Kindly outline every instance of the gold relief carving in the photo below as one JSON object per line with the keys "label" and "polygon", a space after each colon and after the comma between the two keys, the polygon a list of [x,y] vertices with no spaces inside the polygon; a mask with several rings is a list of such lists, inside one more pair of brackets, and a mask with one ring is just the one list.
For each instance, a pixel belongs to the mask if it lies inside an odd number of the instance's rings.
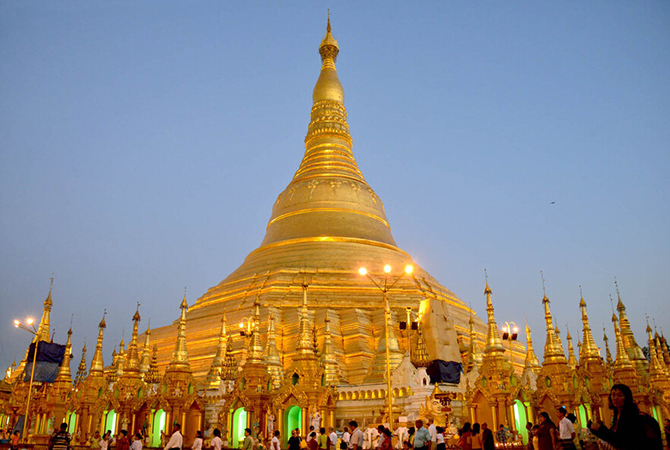
{"label": "gold relief carving", "polygon": [[287,189],[287,191],[289,195],[289,199],[291,202],[295,193],[296,189],[292,187],[291,187]]}
{"label": "gold relief carving", "polygon": [[352,182],[350,182],[350,184],[356,196],[357,200],[359,199],[359,195],[361,188],[359,184]]}
{"label": "gold relief carving", "polygon": [[341,187],[342,182],[341,181],[337,181],[333,180],[334,181],[330,181],[330,185],[333,190],[334,191],[335,191],[340,187]]}
{"label": "gold relief carving", "polygon": [[313,194],[314,190],[318,185],[320,182],[320,180],[312,180],[308,182],[308,186],[309,194],[308,198],[311,199],[312,199]]}
{"label": "gold relief carving", "polygon": [[370,188],[368,188],[368,190],[373,201],[376,206],[377,203],[377,197],[373,190]]}

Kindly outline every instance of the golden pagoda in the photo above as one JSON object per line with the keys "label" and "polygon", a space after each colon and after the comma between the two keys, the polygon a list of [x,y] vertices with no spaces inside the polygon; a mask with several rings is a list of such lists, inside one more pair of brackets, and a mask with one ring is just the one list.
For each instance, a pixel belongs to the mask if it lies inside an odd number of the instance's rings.
{"label": "golden pagoda", "polygon": [[[326,379],[356,385],[381,382],[386,378],[383,364],[385,360],[383,335],[384,311],[383,297],[375,285],[357,272],[364,265],[372,275],[381,274],[383,266],[390,265],[399,274],[408,263],[415,267],[412,275],[401,278],[388,294],[391,311],[389,341],[392,368],[397,367],[408,350],[407,342],[395,338],[395,331],[409,308],[422,319],[419,328],[428,360],[461,361],[457,333],[468,334],[471,310],[453,293],[414,263],[410,255],[396,245],[380,198],[366,181],[354,158],[344,102],[344,93],[335,65],[339,50],[328,20],[327,32],[319,47],[321,70],[313,92],[313,102],[302,161],[289,184],[275,201],[263,241],[236,270],[190,305],[184,318],[192,335],[188,338],[188,358],[193,375],[198,381],[206,378],[217,352],[221,317],[225,312],[229,323],[241,323],[257,315],[259,362],[267,342],[273,317],[272,333],[286,375],[295,360],[304,358],[303,301],[303,285],[309,290],[310,349],[314,347],[314,338],[321,344],[327,339],[322,358],[328,366]],[[175,339],[175,325],[152,329],[152,341],[158,345],[159,367],[164,368],[170,361],[170,348]],[[246,339],[234,333],[228,336],[235,359],[249,361]],[[481,336],[487,332],[484,323],[475,315],[475,328]],[[254,312],[254,302],[258,302],[258,314]],[[320,359],[315,355],[315,368]]]}

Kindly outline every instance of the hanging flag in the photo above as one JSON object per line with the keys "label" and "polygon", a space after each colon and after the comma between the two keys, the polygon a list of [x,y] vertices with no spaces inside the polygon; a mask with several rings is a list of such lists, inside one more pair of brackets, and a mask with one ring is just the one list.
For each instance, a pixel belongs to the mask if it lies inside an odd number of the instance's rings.
{"label": "hanging flag", "polygon": [[[37,352],[36,363],[34,372],[33,381],[40,382],[51,382],[55,381],[59,368],[63,361],[65,353],[65,345],[58,344],[40,341],[37,346]],[[30,346],[26,365],[24,371],[24,381],[30,382],[32,370],[32,365],[35,353],[35,341]]]}

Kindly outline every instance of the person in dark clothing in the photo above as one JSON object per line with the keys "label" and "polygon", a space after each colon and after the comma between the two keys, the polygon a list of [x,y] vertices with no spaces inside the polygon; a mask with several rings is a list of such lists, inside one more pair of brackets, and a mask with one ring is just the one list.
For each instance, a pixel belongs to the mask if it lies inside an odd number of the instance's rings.
{"label": "person in dark clothing", "polygon": [[488,428],[487,423],[482,423],[481,427],[482,431],[482,446],[483,450],[495,450],[495,443],[492,430]]}
{"label": "person in dark clothing", "polygon": [[655,419],[647,414],[640,412],[638,406],[634,401],[631,389],[627,386],[622,384],[616,384],[612,386],[609,398],[609,406],[614,412],[612,425],[609,429],[599,420],[595,422],[589,422],[588,427],[594,435],[620,450],[635,450],[639,449],[652,450],[663,450],[662,438],[659,424]]}
{"label": "person in dark clothing", "polygon": [[71,435],[67,430],[67,424],[61,422],[60,429],[53,434],[50,438],[49,443],[49,450],[70,450]]}

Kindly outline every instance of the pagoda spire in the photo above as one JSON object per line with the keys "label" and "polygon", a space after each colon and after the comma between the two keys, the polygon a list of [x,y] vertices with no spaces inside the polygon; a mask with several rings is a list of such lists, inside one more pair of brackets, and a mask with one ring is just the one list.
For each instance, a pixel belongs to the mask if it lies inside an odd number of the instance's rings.
{"label": "pagoda spire", "polygon": [[652,329],[647,320],[647,326],[646,331],[648,334],[648,345],[650,357],[649,372],[650,382],[654,384],[659,384],[665,386],[669,381],[664,369],[659,360],[656,347],[655,341],[652,334]]}
{"label": "pagoda spire", "polygon": [[260,296],[257,295],[254,302],[253,309],[254,313],[252,318],[250,342],[249,343],[249,349],[247,355],[246,364],[262,364],[262,354],[263,350],[261,342],[260,331]]}
{"label": "pagoda spire", "polygon": [[144,381],[149,384],[155,384],[160,383],[161,377],[158,366],[158,349],[157,344],[154,344],[153,350],[152,352],[152,356],[149,368],[144,378]]}
{"label": "pagoda spire", "polygon": [[[117,379],[124,373],[126,360],[125,342],[125,338],[123,336],[119,345],[119,351],[117,355],[115,367],[116,369],[116,375]],[[125,334],[125,329],[124,332]]]}
{"label": "pagoda spire", "polygon": [[279,196],[274,206],[261,247],[284,241],[292,241],[297,238],[308,240],[318,240],[325,235],[358,242],[362,239],[396,247],[381,200],[367,183],[354,158],[344,99],[344,93],[335,64],[339,53],[339,46],[332,33],[329,20],[325,36],[320,44],[321,70],[313,91],[313,104],[306,136],[304,157],[291,182]]}
{"label": "pagoda spire", "polygon": [[141,318],[139,311],[140,305],[138,301],[136,311],[132,318],[133,322],[133,329],[131,337],[131,341],[128,347],[127,358],[127,363],[125,364],[124,371],[133,376],[139,376],[140,372],[140,362],[138,352],[138,329]]}
{"label": "pagoda spire", "polygon": [[567,363],[563,349],[553,324],[553,319],[549,305],[550,302],[546,294],[546,291],[544,285],[544,278],[542,278],[544,295],[542,301],[545,313],[546,331],[546,339],[544,351],[544,363],[554,363],[567,364]]}
{"label": "pagoda spire", "polygon": [[44,302],[43,307],[43,313],[35,336],[34,341],[41,341],[50,342],[51,338],[50,333],[50,314],[53,304],[52,300],[53,276],[50,280],[50,284],[49,291],[47,297]]}
{"label": "pagoda spire", "polygon": [[310,328],[307,305],[307,295],[308,285],[304,282],[302,286],[303,292],[303,298],[300,310],[299,335],[296,350],[299,355],[303,355],[310,358],[315,358],[311,326]]}
{"label": "pagoda spire", "polygon": [[325,385],[336,385],[340,380],[339,373],[339,369],[333,345],[330,324],[330,320],[328,310],[326,310],[323,347],[322,346],[321,359],[321,363],[324,369],[325,381]]}
{"label": "pagoda spire", "polygon": [[188,304],[186,298],[186,293],[184,293],[183,299],[180,305],[181,312],[177,332],[177,339],[175,349],[172,354],[172,358],[166,370],[167,371],[190,371],[190,367],[186,342],[186,313],[188,308]]}
{"label": "pagoda spire", "polygon": [[525,368],[537,373],[542,367],[534,351],[532,341],[531,335],[531,331],[529,325],[527,320],[525,329],[527,341],[527,351],[525,361]]}
{"label": "pagoda spire", "polygon": [[580,301],[579,305],[581,310],[582,323],[583,327],[583,333],[582,344],[580,350],[580,362],[593,362],[597,363],[601,361],[600,353],[596,345],[589,325],[589,321],[586,309],[586,303],[584,299],[581,286],[580,287]]}
{"label": "pagoda spire", "polygon": [[609,348],[608,342],[608,338],[605,329],[605,327],[603,327],[603,333],[604,331],[603,339],[605,344],[606,354],[606,363],[611,366],[613,364],[613,360],[611,352]]}
{"label": "pagoda spire", "polygon": [[623,382],[629,386],[636,385],[638,377],[634,366],[630,360],[628,354],[624,345],[622,335],[620,331],[616,315],[613,314],[612,319],[615,335],[617,352],[613,368],[614,376],[617,381]]}
{"label": "pagoda spire", "polygon": [[86,377],[87,368],[86,361],[86,352],[87,350],[85,342],[82,351],[82,355],[80,363],[75,377],[74,384],[75,386],[79,386],[83,382]]}
{"label": "pagoda spire", "polygon": [[660,336],[656,330],[654,337],[654,342],[659,362],[665,373],[670,377],[670,369],[666,363],[664,357],[662,344]]}
{"label": "pagoda spire", "polygon": [[663,354],[663,358],[668,369],[670,370],[670,352],[667,341],[662,332],[660,338],[662,352]]}
{"label": "pagoda spire", "polygon": [[571,368],[575,368],[577,366],[578,362],[576,358],[572,341],[572,337],[571,336],[568,327],[567,331],[568,351],[568,364]]}
{"label": "pagoda spire", "polygon": [[55,382],[61,383],[65,383],[70,384],[72,381],[70,364],[72,355],[71,353],[72,349],[71,338],[72,332],[72,328],[70,327],[67,333],[67,339],[65,347],[65,353],[62,362],[60,366],[56,377]]}
{"label": "pagoda spire", "polygon": [[227,341],[225,357],[220,377],[221,379],[226,381],[235,380],[237,377],[238,371],[238,367],[237,360],[234,355],[233,348],[233,340],[232,335],[227,335]]}
{"label": "pagoda spire", "polygon": [[148,371],[151,363],[151,352],[150,341],[151,331],[150,324],[145,332],[145,339],[143,348],[142,353],[139,364],[139,368],[140,374],[144,377]]}
{"label": "pagoda spire", "polygon": [[486,280],[486,284],[484,293],[486,297],[487,309],[488,326],[487,339],[487,343],[484,351],[485,357],[494,357],[503,355],[505,351],[503,346],[501,337],[495,320],[494,309],[491,298],[492,296],[492,291],[489,286],[486,272],[485,271]]}
{"label": "pagoda spire", "polygon": [[644,373],[648,371],[649,363],[643,353],[642,350],[636,341],[627,317],[626,308],[622,302],[617,281],[615,279],[615,285],[618,299],[617,306],[617,310],[619,314],[619,325],[624,347],[628,354],[630,360],[635,366],[639,373]]}
{"label": "pagoda spire", "polygon": [[476,341],[476,335],[474,329],[474,321],[472,311],[470,312],[469,327],[469,336],[470,340],[469,344],[466,371],[469,372],[474,369],[480,367],[482,362],[482,356]]}
{"label": "pagoda spire", "polygon": [[276,389],[280,388],[282,384],[283,374],[283,367],[280,355],[276,343],[275,320],[273,314],[270,313],[269,319],[267,340],[265,354],[265,363],[269,377],[270,377],[273,388]]}
{"label": "pagoda spire", "polygon": [[99,331],[96,346],[91,362],[91,366],[89,372],[89,377],[103,376],[104,366],[102,353],[103,343],[103,333],[106,326],[105,318],[106,314],[106,309],[103,314],[103,318],[99,324]]}
{"label": "pagoda spire", "polygon": [[206,380],[206,384],[209,388],[216,389],[219,387],[221,379],[221,372],[225,356],[227,336],[227,329],[226,331],[227,322],[224,310],[221,321],[221,325],[218,342],[217,350],[207,375]]}

